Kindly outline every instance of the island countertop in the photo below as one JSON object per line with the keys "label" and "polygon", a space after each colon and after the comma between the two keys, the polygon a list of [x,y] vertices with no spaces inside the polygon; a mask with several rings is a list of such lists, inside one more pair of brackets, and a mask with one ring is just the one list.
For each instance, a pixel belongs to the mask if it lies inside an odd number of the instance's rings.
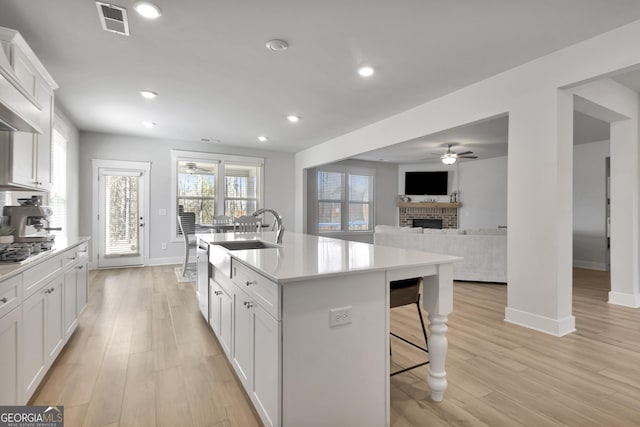
{"label": "island countertop", "polygon": [[[367,271],[383,271],[452,263],[462,260],[461,257],[388,247],[319,236],[290,232],[285,232],[281,247],[274,248],[243,250],[229,250],[219,247],[229,253],[231,257],[278,283],[292,282],[306,279],[351,274]],[[275,232],[260,232],[256,233],[207,233],[197,234],[197,238],[209,244],[215,244],[221,242],[251,240],[260,240],[271,243],[275,242]]]}

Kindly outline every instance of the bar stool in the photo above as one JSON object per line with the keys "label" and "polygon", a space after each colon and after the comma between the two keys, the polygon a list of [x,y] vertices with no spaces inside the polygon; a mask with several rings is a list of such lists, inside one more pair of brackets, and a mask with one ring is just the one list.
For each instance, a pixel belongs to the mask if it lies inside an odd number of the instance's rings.
{"label": "bar stool", "polygon": [[[425,348],[407,339],[392,332],[389,333],[395,337],[427,353],[428,353],[428,340],[424,321],[420,307],[420,296],[419,289],[422,282],[422,277],[390,282],[390,309],[411,304],[415,304],[421,324],[425,342]],[[392,376],[426,365],[430,361],[426,361],[397,371],[390,374]]]}

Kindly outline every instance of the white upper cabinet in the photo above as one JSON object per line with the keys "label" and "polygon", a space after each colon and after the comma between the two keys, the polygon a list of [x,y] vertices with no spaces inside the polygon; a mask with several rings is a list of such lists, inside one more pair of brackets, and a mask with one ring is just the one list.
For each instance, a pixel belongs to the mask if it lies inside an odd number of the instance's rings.
{"label": "white upper cabinet", "polygon": [[51,159],[51,147],[54,111],[54,91],[58,86],[21,36],[15,31],[0,27],[0,46],[9,58],[13,74],[22,94],[34,104],[39,109],[37,124],[43,133],[12,132],[0,131],[0,188],[13,189],[25,189],[47,191],[51,189],[52,176]]}

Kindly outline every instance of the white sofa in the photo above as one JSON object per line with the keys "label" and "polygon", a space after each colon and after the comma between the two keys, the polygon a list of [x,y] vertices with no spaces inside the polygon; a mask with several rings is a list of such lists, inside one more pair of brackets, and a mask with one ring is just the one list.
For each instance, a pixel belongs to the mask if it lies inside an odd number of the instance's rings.
{"label": "white sofa", "polygon": [[507,237],[505,229],[486,229],[474,230],[413,228],[382,225],[375,226],[374,244],[379,245],[426,251],[463,257],[464,261],[454,264],[454,280],[506,283],[507,279]]}

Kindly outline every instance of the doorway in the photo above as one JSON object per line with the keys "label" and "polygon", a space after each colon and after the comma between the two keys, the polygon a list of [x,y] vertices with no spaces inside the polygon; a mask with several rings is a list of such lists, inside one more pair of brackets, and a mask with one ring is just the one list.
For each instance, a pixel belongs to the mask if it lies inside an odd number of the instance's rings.
{"label": "doorway", "polygon": [[136,266],[143,266],[148,258],[148,234],[145,227],[149,209],[148,196],[150,164],[145,162],[111,161],[107,160],[93,160],[94,189],[94,251],[97,268],[106,268]]}

